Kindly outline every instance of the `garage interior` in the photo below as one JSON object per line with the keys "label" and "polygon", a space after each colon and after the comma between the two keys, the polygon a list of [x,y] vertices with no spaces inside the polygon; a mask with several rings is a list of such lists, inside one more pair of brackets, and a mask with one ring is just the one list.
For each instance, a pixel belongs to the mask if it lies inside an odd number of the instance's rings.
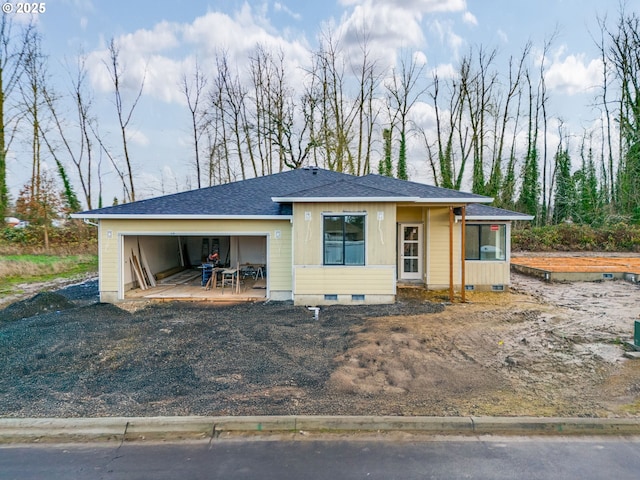
{"label": "garage interior", "polygon": [[[268,298],[267,265],[267,236],[245,235],[219,235],[213,234],[205,236],[200,234],[175,236],[163,235],[128,235],[123,237],[123,293],[125,299],[187,300],[198,301],[253,301]],[[211,269],[207,267],[207,256],[213,252],[218,252],[221,265],[217,268],[211,282],[206,282]]]}

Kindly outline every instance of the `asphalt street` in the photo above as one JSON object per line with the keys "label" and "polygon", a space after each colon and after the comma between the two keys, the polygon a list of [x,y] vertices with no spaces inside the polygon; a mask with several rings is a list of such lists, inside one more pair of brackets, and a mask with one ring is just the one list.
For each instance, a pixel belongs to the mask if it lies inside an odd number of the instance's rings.
{"label": "asphalt street", "polygon": [[191,479],[257,479],[265,480],[308,479],[492,479],[598,480],[602,479],[637,480],[640,472],[640,437],[579,437],[505,437],[501,438],[459,437],[450,439],[402,440],[359,439],[278,441],[272,440],[219,440],[197,442],[48,445],[9,445],[0,447],[0,470],[2,479],[43,479],[53,480],[70,479]]}

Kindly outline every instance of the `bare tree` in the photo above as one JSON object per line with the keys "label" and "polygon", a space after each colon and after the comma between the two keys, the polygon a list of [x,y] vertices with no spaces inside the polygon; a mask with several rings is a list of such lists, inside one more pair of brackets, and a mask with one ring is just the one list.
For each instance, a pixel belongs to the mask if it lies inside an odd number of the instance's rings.
{"label": "bare tree", "polygon": [[[456,117],[461,110],[460,103],[460,96],[453,93],[449,96],[450,101],[448,110],[445,111],[443,111],[440,105],[442,82],[437,72],[434,72],[431,90],[429,94],[432,100],[435,112],[436,132],[435,145],[429,144],[428,132],[422,131],[435,184],[445,188],[455,188],[455,158],[454,145]],[[447,111],[449,115],[448,119],[442,118]],[[455,90],[455,82],[451,88]]]}
{"label": "bare tree", "polygon": [[[515,148],[515,133],[518,129],[518,123],[520,116],[518,107],[513,112],[513,102],[519,99],[522,93],[522,81],[526,64],[531,48],[532,43],[528,42],[523,49],[520,57],[514,67],[514,58],[510,57],[507,90],[500,114],[495,116],[495,129],[494,144],[490,175],[486,191],[487,195],[497,198],[506,186],[507,181],[512,181],[514,172]],[[503,167],[503,158],[509,127],[515,132],[512,136],[509,159],[506,170]],[[496,109],[497,114],[501,103],[497,102]],[[499,199],[497,203],[502,203]]]}
{"label": "bare tree", "polygon": [[608,58],[605,38],[606,34],[606,19],[597,19],[600,26],[600,38],[598,42],[602,67],[602,88],[601,99],[602,111],[604,115],[602,127],[602,131],[601,153],[604,190],[605,190],[609,207],[613,208],[616,195],[616,190],[613,141],[612,122],[612,115],[610,105],[610,97],[609,88],[611,80],[611,66]]}
{"label": "bare tree", "polygon": [[362,55],[358,63],[353,62],[353,74],[357,81],[358,91],[354,103],[357,119],[357,148],[355,170],[355,175],[362,175],[370,173],[371,167],[371,158],[377,121],[379,113],[375,96],[382,79],[382,75],[375,60],[371,58],[372,53],[369,44],[370,33],[365,31],[359,35],[359,47]]}
{"label": "bare tree", "polygon": [[32,37],[33,27],[30,23],[22,30],[20,35],[14,35],[11,15],[2,15],[0,22],[0,215],[4,215],[8,207],[9,199],[6,177],[6,158],[13,140],[18,130],[19,120],[23,114],[23,110],[12,106],[10,101],[24,71],[24,61],[29,43]]}
{"label": "bare tree", "polygon": [[[232,182],[234,175],[231,164],[231,155],[227,133],[227,128],[228,122],[227,118],[225,85],[227,81],[226,76],[230,73],[225,69],[221,69],[219,65],[210,94],[210,103],[211,107],[208,117],[210,148],[210,165],[215,161],[213,157],[218,157],[217,162],[220,168],[219,179],[220,182]],[[227,62],[218,58],[215,62],[224,66]],[[211,139],[216,139],[212,143]]]}
{"label": "bare tree", "polygon": [[399,130],[400,140],[399,153],[399,157],[397,165],[397,177],[403,179],[408,179],[406,152],[407,135],[409,126],[408,120],[410,111],[416,102],[420,100],[427,88],[418,88],[418,82],[421,80],[424,69],[424,65],[418,65],[413,57],[410,61],[403,57],[400,61],[400,70],[393,69],[390,81],[386,86],[387,94],[387,106],[389,113],[391,135],[397,123]]}
{"label": "bare tree", "polygon": [[525,72],[528,90],[528,111],[527,148],[522,175],[522,182],[521,189],[518,201],[518,207],[526,213],[536,216],[539,212],[540,184],[539,157],[537,145],[539,126],[540,104],[537,98],[536,89],[534,85],[529,72]]}
{"label": "bare tree", "polygon": [[136,201],[133,168],[132,161],[129,154],[127,131],[135,109],[142,95],[145,81],[144,76],[141,82],[136,94],[129,107],[125,107],[125,101],[123,97],[123,87],[122,83],[123,71],[120,62],[120,49],[113,37],[109,44],[108,50],[109,54],[109,61],[105,65],[114,87],[114,98],[122,141],[124,158],[126,166],[126,175],[127,185],[122,185],[128,196],[129,201]]}
{"label": "bare tree", "polygon": [[[86,204],[89,210],[93,208],[93,194],[92,190],[95,179],[101,184],[99,173],[93,177],[97,167],[94,163],[94,138],[91,125],[95,120],[91,113],[92,105],[92,99],[90,94],[86,92],[86,56],[80,54],[77,59],[76,71],[70,74],[72,87],[71,96],[75,107],[77,118],[77,124],[72,126],[67,120],[59,114],[58,99],[48,88],[44,92],[44,99],[53,124],[54,131],[62,146],[58,148],[48,133],[43,130],[43,137],[51,154],[61,169],[65,162],[61,159],[58,151],[61,147],[64,154],[74,165]],[[73,140],[73,135],[77,135],[77,141]],[[100,197],[97,202],[101,204]]]}
{"label": "bare tree", "polygon": [[309,94],[315,104],[314,111],[318,118],[313,119],[319,123],[313,130],[318,139],[324,153],[322,161],[329,169],[342,172],[355,173],[355,164],[351,149],[351,142],[353,138],[353,126],[356,112],[345,91],[346,83],[345,79],[346,73],[345,60],[333,32],[325,31],[320,41],[320,47],[313,55],[313,60],[310,74],[313,78],[312,83],[314,90]]}
{"label": "bare tree", "polygon": [[550,170],[551,166],[548,157],[548,118],[547,107],[549,98],[547,92],[545,77],[546,59],[550,48],[557,33],[554,33],[550,38],[544,42],[543,53],[540,63],[539,78],[539,91],[538,96],[539,108],[542,115],[543,137],[542,170],[542,198],[541,203],[542,211],[539,219],[543,225],[549,221],[548,214],[550,210],[550,203],[552,199],[551,190],[548,186],[548,183],[552,177]]}
{"label": "bare tree", "polygon": [[186,100],[190,115],[194,147],[197,188],[201,188],[201,183],[202,171],[200,157],[200,140],[205,131],[205,118],[201,108],[201,102],[207,83],[207,79],[196,61],[194,72],[190,80],[185,73],[182,78],[181,88]]}
{"label": "bare tree", "polygon": [[463,59],[461,67],[461,92],[471,131],[471,143],[473,155],[473,164],[472,187],[473,192],[480,194],[485,194],[486,187],[485,174],[485,149],[488,132],[488,119],[493,113],[496,95],[497,73],[491,69],[496,56],[496,49],[488,52],[481,47],[478,51],[477,71],[473,65],[473,52]]}
{"label": "bare tree", "polygon": [[42,177],[41,167],[43,158],[41,154],[43,121],[46,114],[44,111],[46,106],[45,99],[46,58],[41,49],[41,39],[38,33],[33,32],[27,45],[24,58],[25,75],[19,85],[22,96],[22,107],[29,122],[30,130],[30,141],[32,173],[30,181],[31,185],[29,192],[33,195],[36,202],[40,197],[40,184]]}
{"label": "bare tree", "polygon": [[272,171],[276,158],[278,171],[288,168],[296,169],[302,166],[307,159],[315,143],[311,135],[310,97],[304,93],[297,99],[288,79],[285,67],[284,54],[281,50],[275,55],[259,46],[251,60],[251,71],[254,95],[253,115],[259,156],[265,156],[267,160],[262,162],[262,171],[266,169]]}
{"label": "bare tree", "polygon": [[[616,88],[618,95],[612,112],[619,127],[618,134],[618,168],[615,174],[614,201],[618,213],[625,215],[636,223],[640,222],[640,152],[640,18],[636,12],[627,13],[623,6],[614,29],[606,29],[608,45],[606,56],[607,62],[610,67],[610,85]],[[610,171],[614,169],[610,165]]]}
{"label": "bare tree", "polygon": [[[245,88],[241,84],[238,76],[233,74],[230,69],[228,55],[224,52],[216,57],[217,76],[215,80],[216,102],[216,108],[220,111],[222,125],[224,129],[224,133],[223,138],[233,147],[242,180],[247,178],[244,157],[243,119],[244,105],[247,93]],[[229,181],[231,181],[231,167],[229,153],[229,149],[227,146],[227,162],[229,174]]]}
{"label": "bare tree", "polygon": [[[129,190],[129,185],[127,181],[126,172],[122,170],[117,161],[104,141],[97,122],[88,124],[89,127],[93,136],[97,141],[100,147],[100,151],[106,155],[119,178],[123,189],[123,199],[126,200],[131,198],[131,193]],[[116,196],[114,203],[117,198]]]}

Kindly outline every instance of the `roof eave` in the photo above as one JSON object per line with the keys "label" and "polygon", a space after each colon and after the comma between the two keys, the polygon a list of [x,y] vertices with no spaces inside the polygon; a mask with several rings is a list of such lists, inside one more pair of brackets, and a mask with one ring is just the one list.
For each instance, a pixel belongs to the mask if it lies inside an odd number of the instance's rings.
{"label": "roof eave", "polygon": [[[475,221],[532,221],[535,217],[531,216],[521,215],[503,215],[499,216],[481,215],[466,215],[465,218],[466,221],[472,220]],[[455,217],[458,222],[462,219],[462,215],[458,215]]]}
{"label": "roof eave", "polygon": [[459,205],[459,204],[482,203],[491,203],[494,199],[490,197],[486,197],[470,198],[458,197],[460,198],[419,198],[415,203],[424,203],[447,204],[454,204]]}
{"label": "roof eave", "polygon": [[196,215],[174,214],[98,214],[90,213],[82,213],[70,214],[71,218],[86,219],[109,220],[200,220],[291,220],[293,215],[204,215],[200,214]]}

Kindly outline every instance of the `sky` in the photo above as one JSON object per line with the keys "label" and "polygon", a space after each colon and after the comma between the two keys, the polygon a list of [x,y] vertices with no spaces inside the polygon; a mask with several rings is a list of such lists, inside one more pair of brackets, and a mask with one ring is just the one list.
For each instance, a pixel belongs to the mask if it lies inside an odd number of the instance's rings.
{"label": "sky", "polygon": [[[552,112],[579,130],[595,120],[594,109],[585,108],[594,100],[594,85],[600,84],[599,52],[594,41],[599,35],[598,18],[617,19],[620,4],[612,1],[590,0],[299,0],[259,1],[220,0],[216,1],[174,0],[49,0],[41,3],[45,10],[34,17],[43,40],[43,52],[49,56],[49,76],[54,89],[63,96],[70,91],[69,75],[81,51],[86,55],[95,109],[107,142],[117,143],[117,119],[112,99],[112,86],[104,65],[107,44],[113,38],[118,42],[125,71],[125,94],[132,98],[144,74],[144,90],[130,124],[131,146],[140,197],[183,190],[195,183],[189,178],[193,156],[189,127],[189,114],[179,84],[183,73],[190,74],[196,61],[203,66],[220,50],[226,50],[239,68],[246,64],[249,53],[258,43],[282,49],[292,66],[304,65],[315,47],[317,35],[328,24],[348,43],[363,22],[373,30],[372,48],[391,63],[403,51],[410,51],[424,59],[427,71],[453,69],[461,57],[473,47],[497,48],[501,58],[517,57],[528,40],[538,49],[556,32],[549,56],[546,78]],[[13,199],[32,173],[28,145],[18,144],[8,160],[8,184]],[[105,198],[122,197],[117,176],[104,167]],[[11,19],[18,23],[27,21],[28,15],[17,12],[19,4],[12,0]],[[410,158],[410,177],[422,182],[418,160]],[[640,0],[626,0],[627,11],[640,11]],[[292,68],[292,78],[300,69]]]}

